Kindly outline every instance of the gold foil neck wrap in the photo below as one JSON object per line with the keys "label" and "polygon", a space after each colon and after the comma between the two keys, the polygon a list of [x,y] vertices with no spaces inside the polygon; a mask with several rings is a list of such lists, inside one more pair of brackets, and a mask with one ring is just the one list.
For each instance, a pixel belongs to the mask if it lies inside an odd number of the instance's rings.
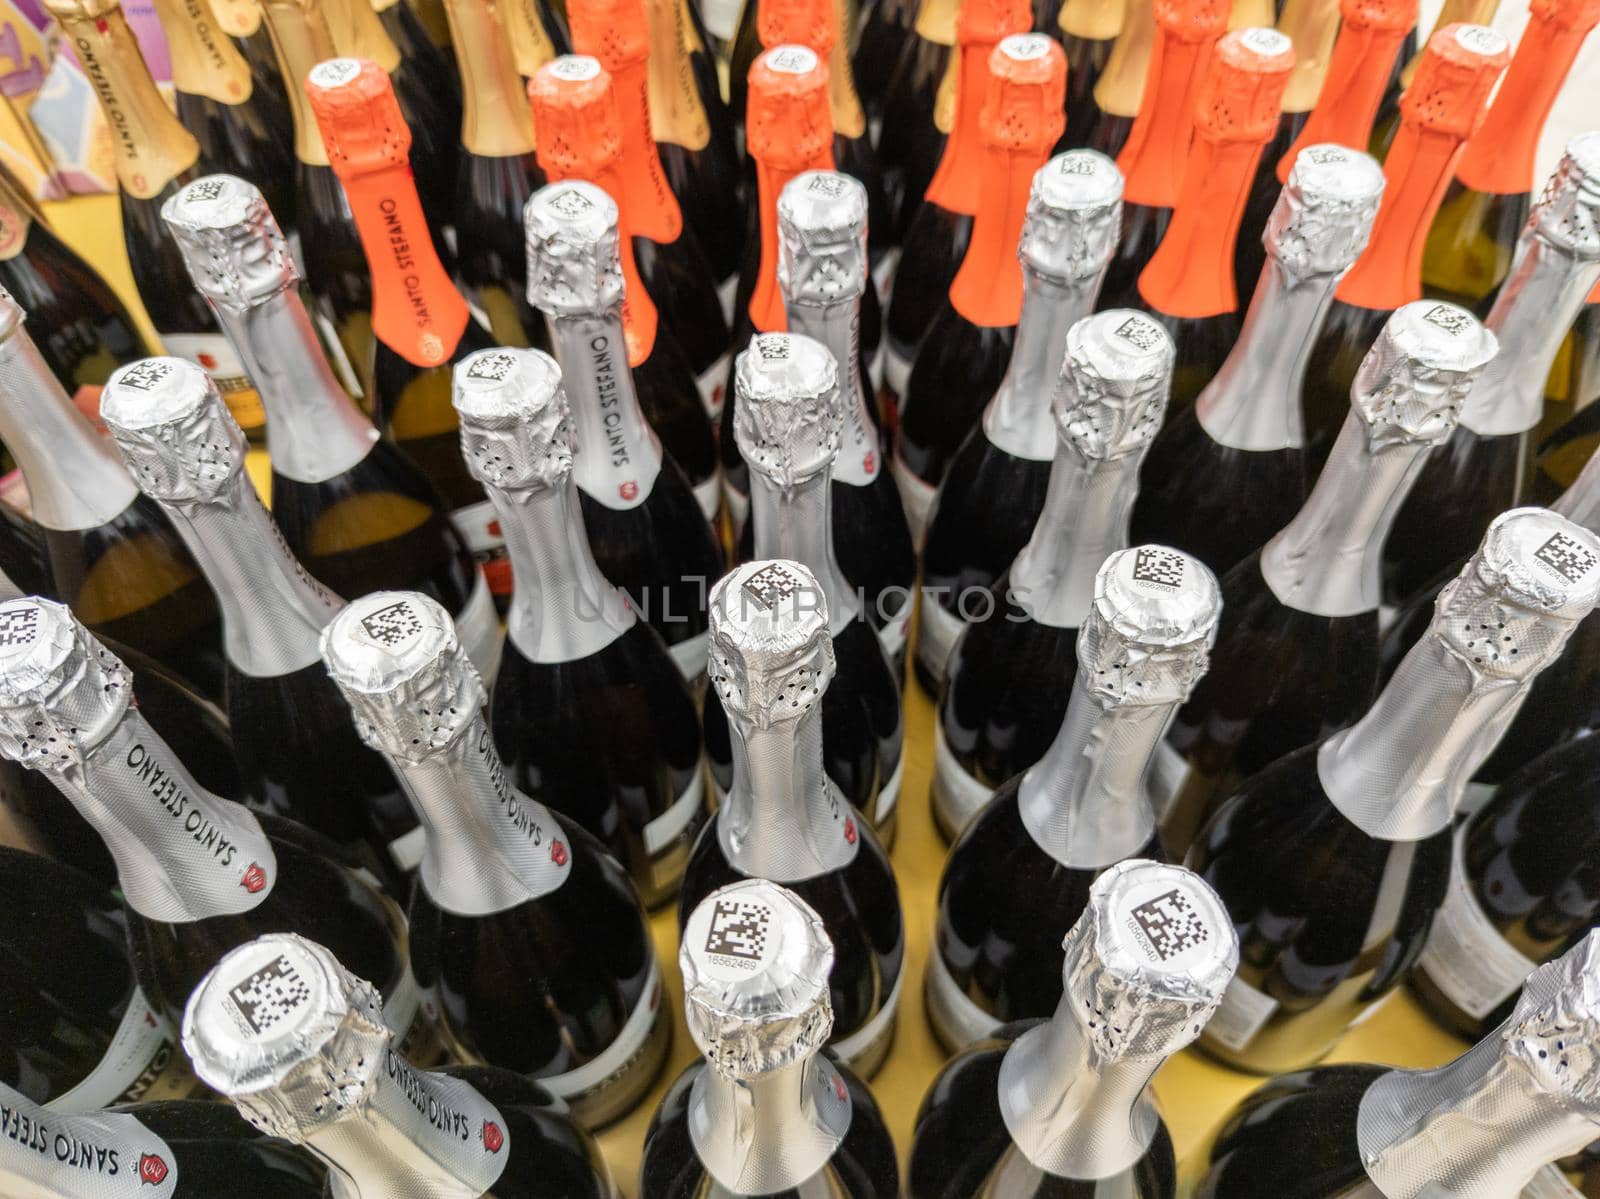
{"label": "gold foil neck wrap", "polygon": [[509,157],[532,153],[536,146],[533,110],[513,55],[508,30],[509,9],[515,6],[516,0],[445,0],[445,8],[452,34],[453,51],[462,77],[463,103],[461,143],[468,152],[487,157]]}
{"label": "gold foil neck wrap", "polygon": [[1128,3],[1143,3],[1145,0],[1067,0],[1062,6],[1058,18],[1058,26],[1067,36],[1089,41],[1105,41],[1115,38],[1123,29]]}
{"label": "gold foil neck wrap", "polygon": [[260,0],[281,76],[285,81],[298,81],[295,85],[286,87],[294,125],[297,160],[308,165],[328,166],[329,158],[303,82],[317,64],[337,56],[335,45],[322,10],[315,0]]}
{"label": "gold foil neck wrap", "polygon": [[678,145],[693,152],[702,149],[710,142],[709,119],[696,83],[693,66],[693,54],[705,52],[688,7],[689,0],[644,0],[650,40],[648,79],[652,134],[657,141]]}
{"label": "gold foil neck wrap", "polygon": [[400,65],[399,50],[384,28],[381,19],[368,0],[320,0],[337,53],[341,57],[364,58],[376,62],[386,72],[392,74]]}
{"label": "gold foil neck wrap", "polygon": [[215,15],[208,0],[152,0],[168,44],[174,85],[180,92],[203,96],[226,105],[239,105],[248,100],[253,92],[253,82],[249,66]]}
{"label": "gold foil neck wrap", "polygon": [[542,22],[537,6],[538,0],[504,0],[503,16],[518,74],[529,79],[544,65],[558,56],[557,50]]}

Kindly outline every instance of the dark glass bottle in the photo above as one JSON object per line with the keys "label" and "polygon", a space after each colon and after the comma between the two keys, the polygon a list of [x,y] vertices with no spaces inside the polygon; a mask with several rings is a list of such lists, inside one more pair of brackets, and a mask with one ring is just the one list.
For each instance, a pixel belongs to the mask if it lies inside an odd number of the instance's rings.
{"label": "dark glass bottle", "polygon": [[904,922],[889,858],[864,815],[845,800],[824,769],[821,703],[835,672],[826,595],[816,578],[797,562],[757,561],[737,567],[712,590],[713,654],[712,682],[731,726],[734,761],[732,784],[693,849],[679,900],[679,930],[689,925],[698,904],[718,888],[745,878],[782,883],[818,912],[835,951],[828,982],[834,1021],[829,1043],[835,1059],[868,1078],[882,1065],[892,1041],[904,977],[906,944]]}
{"label": "dark glass bottle", "polygon": [[[1181,869],[1135,858],[1113,866],[1091,884],[1082,911],[1066,937],[1059,1001],[1049,1016],[1011,1022],[973,1043],[945,1066],[927,1090],[918,1113],[907,1169],[910,1199],[1040,1199],[1110,1193],[1134,1199],[1177,1199],[1177,1168],[1172,1139],[1151,1095],[1150,1080],[1166,1059],[1191,1043],[1220,998],[1238,962],[1238,944],[1219,900],[1201,880]],[[1115,1003],[1119,1028],[1137,1027],[1137,1036],[1117,1035],[1095,1016]]]}
{"label": "dark glass bottle", "polygon": [[[461,651],[446,613],[418,593],[380,592],[355,601],[323,635],[324,658],[370,746],[388,759],[404,783],[425,829],[419,881],[411,902],[411,943],[418,982],[436,1003],[444,1041],[455,1058],[500,1066],[537,1081],[566,1102],[584,1125],[595,1127],[624,1115],[650,1087],[669,1051],[671,1021],[647,924],[625,869],[575,821],[555,814],[507,778],[490,733],[482,685]],[[509,996],[538,997],[531,1005],[507,1005]]]}
{"label": "dark glass bottle", "polygon": [[1382,547],[1430,448],[1447,438],[1475,378],[1494,352],[1494,341],[1465,310],[1429,300],[1401,307],[1390,319],[1352,388],[1348,416],[1327,464],[1300,510],[1270,541],[1231,568],[1223,578],[1224,614],[1212,670],[1174,720],[1166,741],[1172,750],[1158,794],[1165,836],[1174,853],[1184,853],[1220,798],[1289,752],[1318,741],[1354,720],[1370,702],[1380,679],[1378,645]]}
{"label": "dark glass bottle", "polygon": [[[385,1003],[373,985],[347,971],[329,950],[298,936],[272,935],[240,947],[221,960],[196,992],[184,1017],[183,1040],[201,1078],[231,1101],[252,1127],[297,1145],[328,1168],[326,1199],[374,1199],[406,1192],[437,1197],[525,1199],[554,1194],[577,1199],[610,1199],[616,1189],[598,1148],[546,1089],[509,1071],[481,1064],[424,1070],[406,1058],[385,1023]],[[324,1087],[330,1074],[344,1081],[337,1102],[309,1104],[298,1098],[309,1087]]]}
{"label": "dark glass bottle", "polygon": [[[459,128],[464,110],[465,70],[459,77],[452,65],[450,52],[454,45],[455,32],[450,25],[450,15],[444,3],[425,5],[409,0],[375,0],[372,6],[379,16],[383,29],[409,70],[426,80],[435,93],[434,100],[444,111],[444,128]],[[544,6],[536,1],[528,4],[511,6],[528,13],[528,18],[540,19]],[[443,36],[436,41],[420,12],[428,8],[429,19],[441,22]],[[509,25],[518,24],[524,19],[503,10],[502,19]],[[516,43],[517,35],[509,31],[501,35]]]}
{"label": "dark glass bottle", "polygon": [[1600,600],[1600,539],[1545,509],[1517,509],[1496,518],[1477,554],[1442,596],[1429,634],[1412,649],[1368,711],[1353,726],[1286,756],[1245,782],[1207,823],[1185,860],[1219,892],[1241,937],[1241,969],[1199,1044],[1236,1067],[1265,1072],[1302,1068],[1326,1054],[1354,1018],[1397,986],[1422,951],[1434,915],[1445,899],[1451,869],[1451,825],[1468,780],[1522,700],[1533,676],[1559,653],[1573,627]]}
{"label": "dark glass bottle", "polygon": [[1057,1008],[1062,996],[1063,953],[1060,928],[1076,925],[1090,899],[1091,885],[1107,870],[1129,858],[1164,858],[1145,776],[1170,714],[1204,672],[1221,602],[1215,578],[1196,560],[1162,547],[1144,546],[1112,552],[1097,573],[1070,701],[1043,758],[1008,781],[968,820],[947,861],[940,882],[935,931],[923,984],[931,1027],[952,1052],[992,1035],[1009,1021],[1046,1017]]}
{"label": "dark glass bottle", "polygon": [[954,839],[998,787],[1039,760],[1057,736],[1072,691],[1081,626],[1091,611],[1097,572],[1109,554],[1127,547],[1128,518],[1138,487],[1139,463],[1162,419],[1170,377],[1172,346],[1162,327],[1143,314],[1114,309],[1079,321],[1067,334],[1063,381],[1053,402],[1057,444],[1041,513],[1026,545],[990,588],[964,594],[956,610],[968,620],[948,659],[937,717],[931,803],[940,832]]}
{"label": "dark glass bottle", "polygon": [[885,85],[877,138],[878,154],[886,191],[903,236],[922,198],[912,180],[932,180],[947,138],[954,131],[960,57],[955,47],[961,0],[918,0],[912,27]]}
{"label": "dark glass bottle", "polygon": [[1064,0],[1053,20],[1035,31],[1048,32],[1062,42],[1068,64],[1068,78],[1066,100],[1067,123],[1057,147],[1058,151],[1087,147],[1101,114],[1095,100],[1096,88],[1110,61],[1117,39],[1129,20],[1123,7],[1109,0]]}
{"label": "dark glass bottle", "polygon": [[916,653],[916,676],[933,696],[939,694],[948,657],[966,623],[964,602],[993,584],[1025,546],[1042,510],[1057,438],[1050,405],[1062,370],[1069,328],[1092,311],[1120,223],[1121,176],[1110,160],[1093,151],[1077,150],[1056,156],[1034,175],[1018,253],[1023,269],[1023,298],[1011,361],[981,420],[957,452],[935,498],[922,554],[922,605]]}
{"label": "dark glass bottle", "polygon": [[875,133],[881,128],[884,103],[892,75],[906,44],[912,39],[918,8],[917,0],[869,0],[859,6],[860,12],[852,57],[852,69],[861,99]]}
{"label": "dark glass bottle", "polygon": [[795,1199],[811,1193],[846,1199],[892,1199],[900,1193],[895,1149],[871,1091],[850,1068],[822,1051],[834,1021],[831,973],[836,972],[836,955],[824,919],[794,891],[767,881],[749,879],[714,890],[686,917],[680,954],[688,1028],[707,1060],[694,1063],[670,1086],[646,1133],[640,1177],[640,1199],[690,1199],[707,1194]]}
{"label": "dark glass bottle", "polygon": [[[1120,155],[1139,112],[1157,37],[1154,5],[1128,5],[1121,27],[1091,94],[1090,111],[1075,114],[1069,107],[1067,129],[1072,136],[1068,149],[1081,144],[1115,159]],[[1069,90],[1073,66],[1069,59]]]}
{"label": "dark glass bottle", "polygon": [[44,529],[30,516],[8,502],[0,499],[0,592],[6,598],[27,594],[56,598],[49,560],[47,536]]}

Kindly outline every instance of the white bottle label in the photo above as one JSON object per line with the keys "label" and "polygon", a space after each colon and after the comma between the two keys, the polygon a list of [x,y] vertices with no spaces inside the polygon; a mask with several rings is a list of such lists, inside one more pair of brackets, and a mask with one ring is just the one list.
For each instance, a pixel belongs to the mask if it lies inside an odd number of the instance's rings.
{"label": "white bottle label", "polygon": [[901,605],[901,609],[893,618],[886,620],[883,626],[877,630],[877,635],[886,656],[892,664],[903,651],[908,637],[912,612],[914,605],[909,599]]}
{"label": "white bottle label", "polygon": [[641,993],[641,998],[611,1044],[583,1065],[563,1074],[539,1078],[537,1082],[559,1098],[571,1101],[600,1091],[627,1068],[644,1048],[661,1010],[662,988],[658,961],[652,958],[650,974]]}
{"label": "white bottle label", "polygon": [[116,1113],[65,1115],[40,1107],[0,1084],[0,1181],[7,1199],[170,1199],[177,1194],[180,1180],[177,1162],[169,1146],[131,1115]]}
{"label": "white bottle label", "polygon": [[150,1005],[137,986],[101,1060],[77,1085],[47,1102],[50,1110],[66,1114],[95,1112],[115,1103],[188,1097],[191,1087],[186,1085],[175,1086],[163,1077],[177,1058],[176,1074],[180,1079],[187,1073],[169,1022]]}
{"label": "white bottle label", "polygon": [[1443,903],[1436,915],[1418,965],[1448,999],[1474,1019],[1482,1019],[1517,991],[1537,965],[1507,943],[1483,912],[1471,891],[1463,863],[1464,824],[1455,834],[1450,883]]}
{"label": "white bottle label", "polygon": [[882,381],[893,393],[897,401],[903,404],[913,360],[903,356],[887,344],[887,336],[881,346],[882,360]]}
{"label": "white bottle label", "polygon": [[935,718],[935,758],[932,796],[935,813],[945,831],[953,838],[961,832],[974,815],[985,807],[993,796],[992,790],[966,772],[949,748],[940,722]]}
{"label": "white bottle label", "polygon": [[692,683],[706,674],[708,667],[709,630],[668,646],[668,650],[683,677]]}
{"label": "white bottle label", "polygon": [[928,1015],[941,1041],[953,1051],[958,1051],[975,1042],[991,1035],[1000,1027],[1000,1022],[981,1008],[962,991],[949,971],[936,945],[930,946],[925,978],[925,999]]}
{"label": "white bottle label", "polygon": [[923,543],[937,491],[934,487],[916,475],[897,453],[892,460],[893,474],[901,496],[914,547],[920,552]]}
{"label": "white bottle label", "polygon": [[1203,1035],[1232,1051],[1242,1052],[1278,1010],[1278,1002],[1235,976],[1229,983],[1217,1010],[1205,1027]]}
{"label": "white bottle label", "polygon": [[229,410],[244,430],[259,429],[266,424],[266,416],[260,398],[246,369],[225,336],[219,333],[201,334],[166,334],[162,336],[163,345],[171,356],[187,359],[200,365],[212,379]]}
{"label": "white bottle label", "polygon": [[477,669],[486,687],[492,683],[498,668],[502,645],[501,628],[485,573],[481,568],[476,571],[472,592],[462,610],[453,617],[460,644]]}
{"label": "white bottle label", "polygon": [[741,0],[701,0],[701,15],[707,30],[712,36],[724,42],[730,41],[737,29],[742,9]]}
{"label": "white bottle label", "polygon": [[858,1029],[847,1036],[830,1041],[829,1048],[840,1063],[850,1068],[856,1068],[858,1063],[869,1062],[874,1058],[886,1039],[893,1033],[906,972],[903,965],[888,997],[880,1009]]}
{"label": "white bottle label", "polygon": [[[713,422],[719,418],[725,403],[725,391],[730,358],[730,353],[724,353],[696,377],[696,383],[704,408]],[[733,281],[736,287],[737,276]]]}
{"label": "white bottle label", "polygon": [[693,820],[704,806],[704,769],[696,768],[692,780],[674,802],[662,813],[649,821],[643,829],[643,842],[647,854],[654,856],[669,846]]}
{"label": "white bottle label", "polygon": [[945,610],[931,590],[923,590],[917,648],[917,659],[938,684],[942,684],[950,654],[967,624],[959,615]]}
{"label": "white bottle label", "polygon": [[903,751],[892,774],[880,784],[874,808],[874,823],[880,828],[886,824],[896,809],[900,795],[905,766],[905,755]]}

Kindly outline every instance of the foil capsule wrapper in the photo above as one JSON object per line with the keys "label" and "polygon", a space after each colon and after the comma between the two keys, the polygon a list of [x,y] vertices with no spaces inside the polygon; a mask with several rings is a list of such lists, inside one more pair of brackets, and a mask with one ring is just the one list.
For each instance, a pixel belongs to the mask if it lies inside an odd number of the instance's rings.
{"label": "foil capsule wrapper", "polygon": [[300,277],[287,242],[262,193],[253,184],[231,175],[219,174],[200,178],[169,198],[162,206],[162,218],[182,254],[190,279],[205,298],[222,310],[238,315],[285,291],[297,287]]}
{"label": "foil capsule wrapper", "polygon": [[571,475],[576,442],[575,431],[557,362],[539,350],[504,348],[480,351],[462,360],[453,371],[453,404],[459,419],[462,452],[470,473],[487,487],[513,492],[543,491],[562,485]]}
{"label": "foil capsule wrapper", "polygon": [[840,446],[844,417],[836,362],[830,350],[817,341],[799,334],[772,333],[755,335],[736,359],[734,429],[737,446],[751,468],[785,489],[803,484],[829,469]]}
{"label": "foil capsule wrapper", "polygon": [[1052,400],[1059,438],[1088,460],[1106,461],[1139,451],[1151,441],[1164,420],[1176,351],[1169,333],[1145,313],[1128,309],[1112,309],[1083,318],[1069,329],[1062,377]]}
{"label": "foil capsule wrapper", "polygon": [[1222,607],[1220,588],[1214,574],[1199,560],[1166,546],[1142,545],[1112,553],[1096,572],[1093,601],[1078,637],[1079,674],[1090,691],[1108,705],[1166,705],[1184,701],[1207,669]]}
{"label": "foil capsule wrapper", "polygon": [[868,276],[867,233],[867,197],[864,185],[847,175],[833,171],[812,170],[800,173],[784,186],[778,198],[778,281],[786,302],[805,306],[824,307],[857,300],[864,294]]}
{"label": "foil capsule wrapper", "polygon": [[1365,249],[1384,193],[1385,178],[1380,164],[1369,155],[1335,144],[1314,144],[1300,151],[1269,218],[1263,238],[1268,253],[1291,275],[1297,278],[1339,274],[1351,267]]}
{"label": "foil capsule wrapper", "polygon": [[1120,237],[1124,176],[1111,159],[1093,150],[1077,149],[1054,156],[1033,177],[1017,255],[1025,267],[1045,277],[1063,283],[1094,278],[1107,267]]}
{"label": "foil capsule wrapper", "polygon": [[810,571],[795,561],[773,560],[745,563],[723,577],[711,590],[709,602],[709,678],[728,713],[764,726],[779,721],[795,720],[815,707],[836,671],[826,600],[822,588]]}
{"label": "foil capsule wrapper", "polygon": [[142,490],[159,501],[176,504],[213,502],[225,497],[244,465],[247,441],[205,369],[183,358],[146,358],[114,371],[101,392],[100,410],[120,453]]}
{"label": "foil capsule wrapper", "polygon": [[1568,141],[1558,166],[1534,206],[1529,220],[1544,239],[1579,260],[1600,260],[1600,131],[1588,131]]}
{"label": "foil capsule wrapper", "polygon": [[577,179],[547,185],[528,199],[523,211],[527,258],[527,298],[537,309],[557,316],[590,314],[607,311],[623,302],[623,283],[619,244],[619,218],[616,203],[600,188]]}
{"label": "foil capsule wrapper", "polygon": [[0,754],[29,768],[57,774],[75,769],[123,718],[133,697],[132,676],[121,660],[104,647],[73,615],[65,605],[37,597],[23,597],[0,605]]}
{"label": "foil capsule wrapper", "polygon": [[1424,300],[1406,304],[1392,314],[1360,365],[1352,386],[1352,408],[1367,429],[1369,446],[1376,452],[1393,445],[1436,445],[1448,438],[1456,426],[1462,406],[1477,377],[1499,349],[1496,339],[1469,311],[1441,301]]}
{"label": "foil capsule wrapper", "polygon": [[20,331],[27,337],[24,327],[26,312],[12,294],[5,287],[0,287],[0,344],[4,343]]}
{"label": "foil capsule wrapper", "polygon": [[1503,1033],[1507,1053],[1517,1058],[1542,1082],[1549,1093],[1560,1096],[1567,1107],[1600,1124],[1600,930],[1591,930],[1579,944],[1531,973]]}

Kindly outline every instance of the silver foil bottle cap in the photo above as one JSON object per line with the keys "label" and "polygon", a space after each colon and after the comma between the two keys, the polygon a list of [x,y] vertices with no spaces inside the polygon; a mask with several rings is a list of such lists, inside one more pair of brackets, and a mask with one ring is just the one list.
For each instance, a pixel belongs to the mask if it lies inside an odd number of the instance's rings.
{"label": "silver foil bottle cap", "polygon": [[780,287],[786,302],[807,306],[824,307],[861,298],[867,282],[867,195],[863,184],[840,172],[812,170],[800,173],[781,189],[777,206],[779,254],[777,268]]}
{"label": "silver foil bottle cap", "polygon": [[1263,238],[1267,251],[1294,277],[1337,274],[1347,270],[1365,250],[1386,184],[1381,165],[1370,155],[1335,144],[1313,144],[1299,152],[1268,221]]}
{"label": "silver foil bottle cap", "polygon": [[1503,1033],[1507,1053],[1518,1060],[1540,1082],[1547,1093],[1562,1097],[1566,1109],[1600,1122],[1600,930],[1594,931],[1563,955],[1531,972]]}
{"label": "silver foil bottle cap", "polygon": [[805,566],[786,560],[748,562],[723,577],[712,589],[709,605],[709,678],[728,714],[755,722],[759,726],[797,719],[815,706],[836,672],[825,596],[819,583]]}
{"label": "silver foil bottle cap", "polygon": [[462,451],[470,473],[486,486],[506,491],[530,491],[557,488],[571,475],[576,438],[559,366],[550,355],[531,349],[503,348],[474,352],[454,367],[452,401],[459,418]]}
{"label": "silver foil bottle cap", "polygon": [[297,286],[300,276],[283,235],[260,190],[245,180],[226,174],[215,174],[198,179],[165,201],[160,213],[181,252],[192,283],[210,302],[231,313],[242,313],[273,296]]}
{"label": "silver foil bottle cap", "polygon": [[1146,314],[1131,309],[1112,309],[1083,318],[1069,329],[1063,372],[1052,402],[1060,438],[1089,460],[1111,460],[1137,451],[1149,443],[1164,421],[1176,351],[1166,330]]}
{"label": "silver foil bottle cap", "polygon": [[1352,388],[1352,407],[1367,428],[1369,445],[1376,451],[1395,445],[1436,445],[1450,436],[1458,420],[1460,408],[1479,373],[1498,351],[1497,339],[1469,311],[1443,301],[1425,300],[1405,304],[1391,315],[1358,369]]}
{"label": "silver foil bottle cap", "polygon": [[1093,278],[1107,266],[1120,236],[1124,176],[1111,159],[1093,150],[1074,149],[1053,157],[1034,174],[1017,255],[1025,267],[1043,276],[1064,283]]}
{"label": "silver foil bottle cap", "polygon": [[623,285],[619,246],[619,216],[616,204],[604,190],[587,182],[570,180],[548,185],[531,196],[523,209],[527,257],[527,299],[534,307],[556,316],[574,316],[605,312],[623,302]]}
{"label": "silver foil bottle cap", "polygon": [[1094,599],[1078,637],[1079,674],[1089,691],[1111,706],[1165,705],[1183,702],[1207,669],[1222,605],[1219,585],[1213,573],[1199,560],[1172,548],[1144,544],[1111,554],[1096,573]]}
{"label": "silver foil bottle cap", "polygon": [[1582,133],[1568,141],[1562,159],[1533,208],[1530,220],[1545,239],[1577,258],[1591,260],[1600,258],[1600,130]]}
{"label": "silver foil bottle cap", "polygon": [[699,902],[686,923],[679,955],[686,997],[685,1015],[690,1034],[714,1071],[728,1079],[747,1079],[779,1069],[816,1054],[828,1040],[833,1021],[828,987],[835,954],[819,915],[797,895],[777,884],[754,878],[722,887]]}
{"label": "silver foil bottle cap", "polygon": [[74,768],[115,728],[126,712],[133,695],[130,671],[75,618],[67,606],[35,596],[0,603],[0,753],[30,768],[59,774]]}
{"label": "silver foil bottle cap", "polygon": [[481,679],[462,647],[448,612],[431,598],[416,592],[375,591],[350,603],[322,630],[320,648],[326,669],[350,705],[361,740],[378,752],[410,764],[422,761],[458,740],[481,714],[486,696]]}
{"label": "silver foil bottle cap", "polygon": [[236,474],[242,470],[246,452],[246,439],[203,367],[184,359],[166,357],[144,359],[113,371],[101,394],[100,410],[121,455],[143,491],[160,501],[175,503],[211,501],[227,493]]}
{"label": "silver foil bottle cap", "polygon": [[750,467],[783,488],[799,486],[830,468],[842,440],[843,416],[836,362],[831,352],[817,341],[796,333],[756,334],[736,359],[734,429],[737,446]]}
{"label": "silver foil bottle cap", "polygon": [[24,326],[26,312],[8,290],[0,286],[0,342],[4,342]]}
{"label": "silver foil bottle cap", "polygon": [[299,1142],[361,1108],[376,1084],[392,1034],[383,1022],[381,997],[374,986],[351,975],[328,950],[295,934],[270,934],[229,951],[198,984],[186,1004],[181,1040],[199,1079],[231,1099],[251,1125],[269,1135]]}

